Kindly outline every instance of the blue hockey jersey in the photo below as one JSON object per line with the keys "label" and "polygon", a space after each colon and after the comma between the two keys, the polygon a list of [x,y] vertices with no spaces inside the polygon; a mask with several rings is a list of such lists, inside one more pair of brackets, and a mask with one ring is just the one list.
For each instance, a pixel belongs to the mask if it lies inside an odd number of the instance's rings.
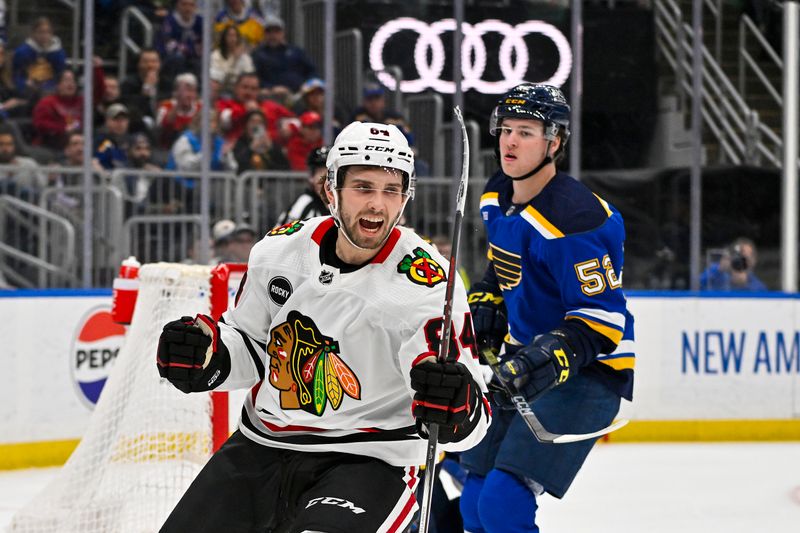
{"label": "blue hockey jersey", "polygon": [[487,231],[492,282],[501,290],[509,316],[509,334],[513,343],[526,344],[532,342],[535,336],[555,329],[566,320],[578,320],[613,343],[617,347],[611,354],[600,354],[583,371],[597,372],[622,398],[632,399],[634,361],[633,340],[633,317],[627,310],[622,284],[623,254],[625,231],[621,214],[607,202],[595,195],[584,185],[566,174],[559,173],[527,204],[512,204],[513,182],[499,171],[488,182],[479,206]]}

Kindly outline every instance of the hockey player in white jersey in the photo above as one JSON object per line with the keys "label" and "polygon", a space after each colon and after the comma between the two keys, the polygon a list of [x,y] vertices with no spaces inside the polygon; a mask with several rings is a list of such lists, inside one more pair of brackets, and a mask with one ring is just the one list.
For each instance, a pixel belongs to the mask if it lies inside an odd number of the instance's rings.
{"label": "hockey player in white jersey", "polygon": [[452,335],[447,363],[435,362],[439,342],[447,271],[446,260],[411,230],[396,226],[407,202],[414,194],[413,155],[402,133],[392,125],[354,122],[340,133],[328,157],[326,194],[332,216],[292,222],[272,230],[253,248],[236,306],[217,323],[207,316],[185,317],[165,325],[156,359],[160,374],[184,392],[250,388],[237,430],[205,466],[167,520],[161,531],[294,532],[311,531],[333,533],[404,531],[416,510],[417,466],[425,462],[428,423],[440,423],[439,441],[443,450],[466,450],[480,441],[490,423],[490,413],[480,372],[465,289],[460,279],[455,280]]}

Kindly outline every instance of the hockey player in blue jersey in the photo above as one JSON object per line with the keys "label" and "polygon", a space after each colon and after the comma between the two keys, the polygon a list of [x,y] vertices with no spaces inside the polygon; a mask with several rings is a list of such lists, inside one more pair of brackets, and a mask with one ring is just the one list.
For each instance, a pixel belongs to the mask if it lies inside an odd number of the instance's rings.
{"label": "hockey player in blue jersey", "polygon": [[[622,289],[624,227],[621,214],[577,180],[555,169],[569,137],[570,107],[557,87],[524,83],[501,98],[490,119],[490,133],[496,137],[496,151],[501,167],[488,183],[479,203],[489,242],[489,264],[484,278],[473,286],[469,298],[479,349],[497,352],[505,348],[499,370],[504,379],[526,397],[540,421],[552,433],[590,433],[610,424],[618,412],[621,398],[631,399],[633,382],[633,324]],[[469,473],[460,501],[465,530],[475,533],[539,532],[536,522],[537,497],[545,492],[562,499],[594,444],[594,440],[565,444],[538,443],[517,412],[501,400],[487,435],[478,446],[462,454],[462,463]]]}

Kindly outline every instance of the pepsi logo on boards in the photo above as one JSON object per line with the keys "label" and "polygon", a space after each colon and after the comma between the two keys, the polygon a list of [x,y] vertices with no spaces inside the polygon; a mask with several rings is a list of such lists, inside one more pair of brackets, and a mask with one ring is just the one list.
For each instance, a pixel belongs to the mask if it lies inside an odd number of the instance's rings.
{"label": "pepsi logo on boards", "polygon": [[70,353],[70,364],[72,377],[81,400],[88,408],[93,409],[110,373],[123,342],[126,330],[124,326],[113,322],[109,306],[102,306],[91,309],[81,320],[75,332]]}

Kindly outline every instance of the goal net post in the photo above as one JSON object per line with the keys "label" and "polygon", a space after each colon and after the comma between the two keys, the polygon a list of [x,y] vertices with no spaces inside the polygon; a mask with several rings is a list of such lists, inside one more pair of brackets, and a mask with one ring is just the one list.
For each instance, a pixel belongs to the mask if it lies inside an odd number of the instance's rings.
{"label": "goal net post", "polygon": [[227,393],[182,393],[159,376],[155,361],[158,339],[164,324],[181,316],[207,313],[217,319],[228,308],[231,278],[244,271],[245,265],[207,266],[158,263],[144,265],[139,272],[139,291],[132,321],[123,346],[101,394],[84,436],[71,456],[49,485],[13,517],[9,532],[59,533],[156,532],[214,450],[229,436]]}

